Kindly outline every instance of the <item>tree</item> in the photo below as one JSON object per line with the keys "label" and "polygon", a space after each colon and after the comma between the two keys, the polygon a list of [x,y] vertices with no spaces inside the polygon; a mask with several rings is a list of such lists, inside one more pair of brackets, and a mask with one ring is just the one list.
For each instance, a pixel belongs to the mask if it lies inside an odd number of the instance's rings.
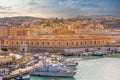
{"label": "tree", "polygon": [[4,51],[8,51],[8,49],[7,48],[3,48],[0,50]]}

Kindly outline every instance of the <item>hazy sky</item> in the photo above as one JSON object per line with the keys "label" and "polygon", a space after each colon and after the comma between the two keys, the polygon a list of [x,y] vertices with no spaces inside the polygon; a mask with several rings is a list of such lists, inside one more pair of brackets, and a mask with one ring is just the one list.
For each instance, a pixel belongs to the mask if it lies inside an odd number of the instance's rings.
{"label": "hazy sky", "polygon": [[120,15],[120,0],[0,0],[0,17],[4,17],[17,16],[27,16],[44,17],[72,17],[80,15]]}

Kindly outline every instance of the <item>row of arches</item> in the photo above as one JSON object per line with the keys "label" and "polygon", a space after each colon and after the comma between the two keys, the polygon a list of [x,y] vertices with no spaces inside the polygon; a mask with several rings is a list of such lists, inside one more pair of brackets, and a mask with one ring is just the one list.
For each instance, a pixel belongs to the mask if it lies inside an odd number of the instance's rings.
{"label": "row of arches", "polygon": [[73,40],[69,41],[71,40],[67,41],[47,41],[49,40],[45,41],[41,41],[43,40],[37,41],[19,41],[15,40],[17,41],[12,40],[8,41],[5,41],[5,46],[16,46],[16,47],[22,44],[27,44],[29,48],[30,47],[81,47],[85,46],[83,47],[92,46],[100,46],[107,45],[108,42],[107,41],[103,39],[104,40]]}

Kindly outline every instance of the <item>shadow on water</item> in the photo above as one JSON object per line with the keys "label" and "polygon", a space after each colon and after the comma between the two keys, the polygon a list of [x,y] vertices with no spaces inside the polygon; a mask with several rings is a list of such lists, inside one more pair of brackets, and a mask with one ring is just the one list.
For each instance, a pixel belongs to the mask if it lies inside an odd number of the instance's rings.
{"label": "shadow on water", "polygon": [[31,79],[29,80],[77,80],[73,77],[41,77],[37,76],[39,77],[35,76],[31,76]]}

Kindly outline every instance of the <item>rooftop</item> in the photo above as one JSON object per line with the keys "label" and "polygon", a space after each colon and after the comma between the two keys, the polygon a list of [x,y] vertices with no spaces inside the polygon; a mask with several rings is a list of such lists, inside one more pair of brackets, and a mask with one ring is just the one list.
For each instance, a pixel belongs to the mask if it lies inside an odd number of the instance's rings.
{"label": "rooftop", "polygon": [[7,37],[3,39],[7,39],[11,40],[9,39],[13,40],[17,40],[15,39],[21,40],[26,39],[27,40],[31,39],[36,40],[69,40],[82,39],[82,40],[85,39],[112,39],[112,38],[100,35],[95,36],[97,35],[39,35],[41,36],[37,36],[23,37],[24,36],[16,37]]}

